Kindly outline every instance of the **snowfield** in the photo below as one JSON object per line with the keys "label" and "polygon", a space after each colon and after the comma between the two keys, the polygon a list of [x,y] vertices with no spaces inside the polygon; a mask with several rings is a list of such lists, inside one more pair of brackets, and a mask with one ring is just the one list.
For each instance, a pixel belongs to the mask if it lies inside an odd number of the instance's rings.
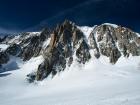
{"label": "snowfield", "polygon": [[[36,82],[31,84],[26,81],[26,75],[31,72],[36,70],[39,64],[43,61],[43,57],[39,56],[30,60],[26,62],[21,61],[17,58],[16,60],[12,60],[13,64],[17,64],[18,68],[14,70],[3,72],[0,73],[0,105],[140,105],[140,83],[139,85],[140,77],[140,57],[130,57],[127,59],[122,57],[115,65],[108,64],[108,59],[103,56],[98,60],[93,57],[90,61],[84,65],[79,64],[75,61],[70,68],[67,67],[65,71],[56,76],[52,79],[48,78],[40,82]],[[4,65],[6,69],[6,66],[11,67],[8,65]]]}

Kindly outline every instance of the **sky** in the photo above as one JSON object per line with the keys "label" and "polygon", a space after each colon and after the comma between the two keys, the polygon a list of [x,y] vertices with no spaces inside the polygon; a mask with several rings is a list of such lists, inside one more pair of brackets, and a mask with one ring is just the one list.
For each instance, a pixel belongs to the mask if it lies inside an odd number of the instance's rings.
{"label": "sky", "polygon": [[12,32],[33,31],[37,31],[44,27],[52,27],[56,26],[57,23],[60,23],[66,19],[70,20],[74,22],[79,25],[85,25],[92,26],[98,24],[106,23],[107,22],[116,24],[124,26],[130,28],[135,31],[140,32],[140,0],[0,0],[0,33],[5,32]]}

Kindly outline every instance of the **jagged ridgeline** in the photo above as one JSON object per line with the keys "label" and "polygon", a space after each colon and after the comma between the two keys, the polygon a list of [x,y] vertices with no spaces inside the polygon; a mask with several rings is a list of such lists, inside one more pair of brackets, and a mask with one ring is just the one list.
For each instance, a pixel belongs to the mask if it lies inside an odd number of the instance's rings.
{"label": "jagged ridgeline", "polygon": [[114,64],[118,61],[120,57],[129,57],[130,55],[135,56],[139,56],[140,54],[140,35],[127,28],[120,26],[109,24],[104,24],[97,26],[92,27],[90,33],[87,33],[90,35],[85,35],[84,29],[67,20],[62,23],[63,24],[57,25],[56,29],[51,30],[47,28],[44,29],[40,32],[31,32],[23,33],[17,36],[11,37],[7,37],[3,39],[1,39],[1,43],[5,43],[9,45],[10,45],[5,51],[1,50],[0,55],[0,65],[1,65],[8,62],[10,58],[9,57],[10,55],[19,57],[26,61],[30,60],[32,57],[36,57],[40,55],[42,55],[44,59],[44,60],[39,66],[36,72],[32,73],[28,75],[29,79],[31,82],[35,80],[39,81],[50,76],[54,76],[59,72],[63,71],[66,67],[70,67],[74,60],[75,61],[84,64],[90,60],[94,55],[95,59],[100,59],[101,56],[105,56],[109,58],[109,62],[113,64]]}

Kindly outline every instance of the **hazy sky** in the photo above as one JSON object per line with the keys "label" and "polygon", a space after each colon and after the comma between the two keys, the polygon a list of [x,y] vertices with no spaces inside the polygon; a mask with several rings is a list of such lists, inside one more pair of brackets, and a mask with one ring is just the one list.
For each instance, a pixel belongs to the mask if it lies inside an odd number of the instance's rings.
{"label": "hazy sky", "polygon": [[0,32],[4,31],[13,32],[18,31],[16,32],[22,31],[28,29],[29,31],[32,30],[40,29],[41,27],[48,26],[53,26],[57,23],[61,22],[65,19],[68,19],[75,22],[79,25],[88,25],[92,26],[96,24],[100,24],[106,22],[114,23],[117,24],[129,27],[136,31],[140,32],[140,0],[0,0]]}

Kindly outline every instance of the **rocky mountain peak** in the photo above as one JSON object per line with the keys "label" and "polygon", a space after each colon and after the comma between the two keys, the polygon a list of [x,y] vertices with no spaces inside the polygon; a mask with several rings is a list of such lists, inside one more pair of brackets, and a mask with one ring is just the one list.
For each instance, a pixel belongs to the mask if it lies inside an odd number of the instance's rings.
{"label": "rocky mountain peak", "polygon": [[[48,29],[50,28],[45,28],[40,32],[32,32],[22,33],[21,35],[10,38],[8,38],[1,42],[2,43],[6,43],[10,45],[7,49],[7,50],[0,52],[0,65],[4,64],[4,63],[8,62],[9,58],[8,55],[17,56],[21,58],[25,61],[29,60],[33,57],[35,57],[41,55],[43,56],[44,60],[39,66],[35,73],[32,73],[28,75],[29,80],[30,82],[36,80],[43,80],[43,79],[48,77],[49,76],[53,77],[54,76],[58,73],[63,71],[66,67],[70,67],[74,60],[82,64],[84,64],[89,61],[90,61],[94,55],[96,59],[100,59],[101,56],[105,56],[109,58],[109,62],[113,64],[114,64],[118,61],[120,57],[139,56],[140,54],[140,35],[127,28],[107,23],[99,25],[94,26],[91,31],[90,33],[86,33],[83,29],[73,23],[73,22],[66,20],[61,24],[57,25],[53,30]],[[3,59],[3,56],[6,56],[6,59]]]}

